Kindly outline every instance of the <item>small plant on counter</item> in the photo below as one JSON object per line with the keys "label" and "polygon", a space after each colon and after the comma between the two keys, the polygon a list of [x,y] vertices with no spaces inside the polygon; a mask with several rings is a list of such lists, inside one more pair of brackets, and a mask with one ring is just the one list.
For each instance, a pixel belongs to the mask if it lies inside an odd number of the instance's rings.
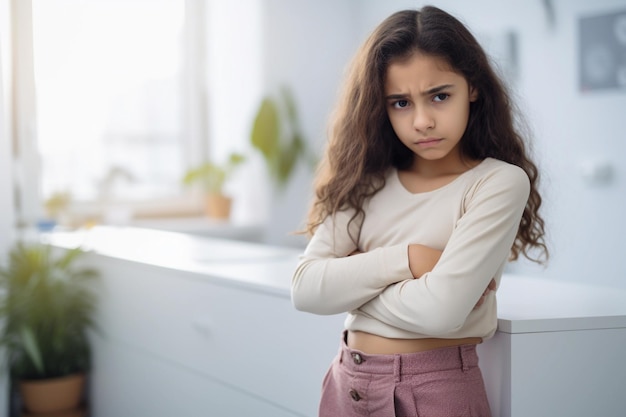
{"label": "small plant on counter", "polygon": [[224,185],[229,180],[235,169],[245,161],[245,156],[238,153],[231,153],[225,163],[220,165],[212,162],[206,162],[198,166],[188,170],[182,180],[185,185],[190,186],[194,184],[199,184],[202,188],[207,198],[207,213],[209,217],[224,218],[229,218],[231,199],[224,194]]}

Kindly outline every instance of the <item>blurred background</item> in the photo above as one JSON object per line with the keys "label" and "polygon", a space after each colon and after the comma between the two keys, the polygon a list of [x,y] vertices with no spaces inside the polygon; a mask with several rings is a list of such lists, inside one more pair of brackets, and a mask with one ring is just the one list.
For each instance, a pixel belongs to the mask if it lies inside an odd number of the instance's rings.
{"label": "blurred background", "polygon": [[[327,126],[348,62],[366,36],[381,20],[394,11],[432,3],[463,19],[483,44],[509,86],[532,133],[532,149],[542,172],[541,187],[552,259],[546,269],[522,261],[510,266],[510,272],[626,288],[626,259],[623,242],[626,231],[625,209],[626,101],[626,0],[432,1],[321,0],[317,1],[267,0],[0,0],[0,68],[2,76],[0,114],[0,253],[4,253],[17,234],[32,228],[81,228],[96,224],[135,225],[246,240],[281,246],[304,247],[306,238],[291,233],[302,227],[311,197],[315,161],[323,152]],[[207,217],[203,183],[183,180],[190,171],[207,163],[223,167],[226,176],[222,191],[232,199],[229,218]],[[242,158],[236,166],[227,165],[233,153]]]}

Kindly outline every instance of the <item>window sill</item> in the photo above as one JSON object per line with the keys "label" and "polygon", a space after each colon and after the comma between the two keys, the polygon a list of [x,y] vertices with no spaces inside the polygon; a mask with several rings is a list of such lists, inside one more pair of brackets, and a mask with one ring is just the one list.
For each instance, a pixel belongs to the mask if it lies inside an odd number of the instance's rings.
{"label": "window sill", "polygon": [[129,226],[162,230],[201,236],[260,243],[264,242],[265,229],[263,225],[257,224],[241,224],[232,222],[225,220],[216,220],[203,216],[196,217],[181,217],[153,218],[135,219],[131,220]]}

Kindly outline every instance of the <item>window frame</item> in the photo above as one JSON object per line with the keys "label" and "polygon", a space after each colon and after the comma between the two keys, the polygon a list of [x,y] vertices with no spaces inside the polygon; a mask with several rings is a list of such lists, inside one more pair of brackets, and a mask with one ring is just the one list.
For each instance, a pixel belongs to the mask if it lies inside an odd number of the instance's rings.
{"label": "window frame", "polygon": [[[41,191],[42,166],[39,160],[37,145],[36,93],[35,89],[32,0],[11,0],[12,23],[12,97],[13,145],[14,149],[18,223],[30,225],[35,224],[44,217],[44,197]],[[184,0],[183,64],[182,68],[183,90],[182,148],[185,167],[191,167],[208,158],[207,98],[206,75],[206,8],[204,0]],[[201,190],[181,187],[180,193],[172,196],[136,201],[112,200],[110,204],[128,207],[136,218],[188,216],[201,214],[205,206]],[[94,219],[101,220],[102,206],[96,201],[72,201],[70,209],[75,222],[81,223]]]}

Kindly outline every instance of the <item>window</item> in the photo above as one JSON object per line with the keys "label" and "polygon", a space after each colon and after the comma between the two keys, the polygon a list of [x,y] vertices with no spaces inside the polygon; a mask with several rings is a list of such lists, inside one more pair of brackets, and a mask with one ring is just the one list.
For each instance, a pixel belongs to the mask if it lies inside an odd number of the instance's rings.
{"label": "window", "polygon": [[35,95],[34,105],[37,158],[35,165],[40,171],[38,187],[41,201],[56,193],[68,192],[76,203],[84,208],[123,204],[136,212],[155,210],[161,214],[171,211],[183,212],[199,208],[199,198],[188,193],[181,186],[181,179],[187,167],[198,162],[204,153],[205,132],[200,118],[193,113],[203,113],[202,64],[202,25],[196,22],[203,14],[190,9],[202,2],[186,0],[32,0],[32,42]]}

